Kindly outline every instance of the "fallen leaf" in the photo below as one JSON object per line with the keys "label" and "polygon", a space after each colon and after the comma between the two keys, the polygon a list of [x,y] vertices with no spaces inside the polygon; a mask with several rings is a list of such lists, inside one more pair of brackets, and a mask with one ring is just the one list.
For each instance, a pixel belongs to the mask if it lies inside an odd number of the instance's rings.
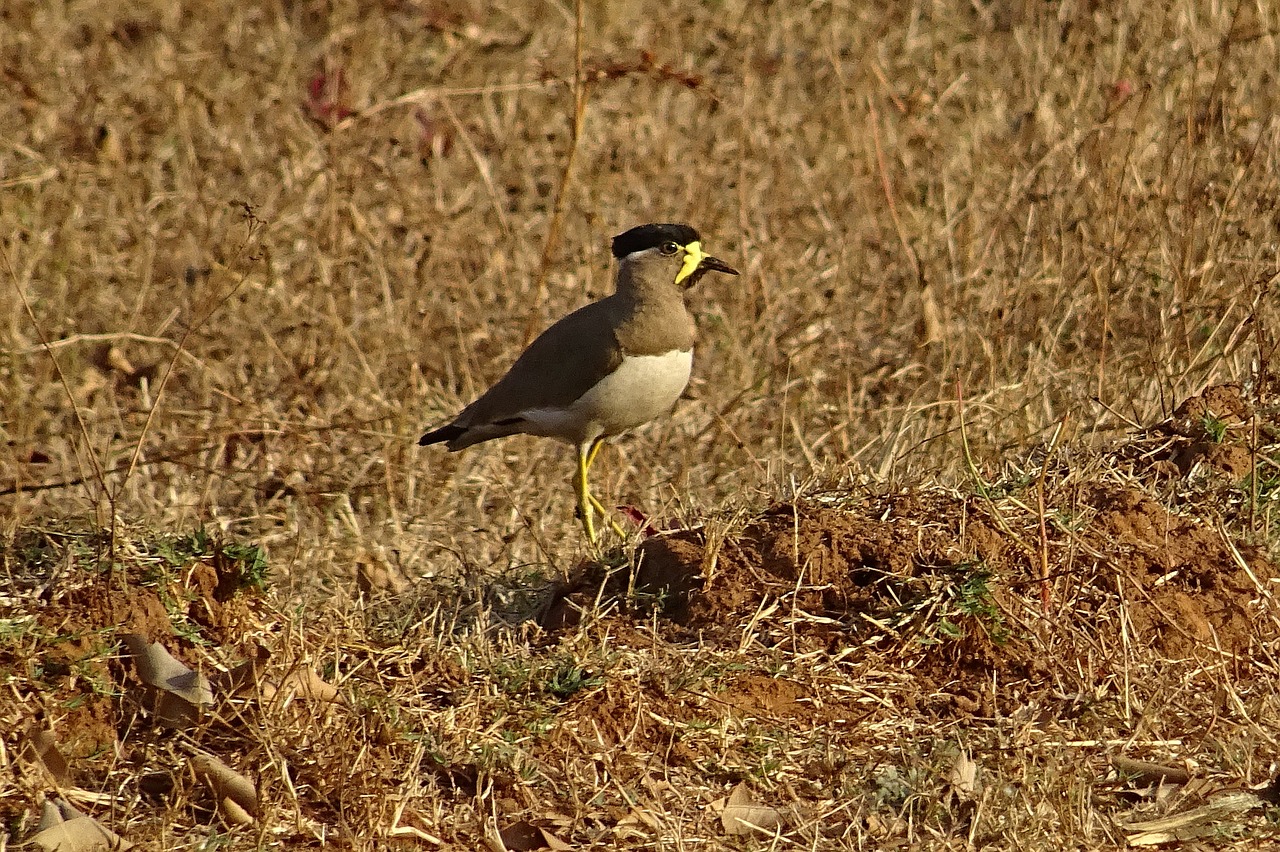
{"label": "fallen leaf", "polygon": [[309,700],[334,703],[342,703],[343,700],[337,688],[325,681],[309,668],[300,668],[292,671],[282,680],[278,688],[279,692],[284,694],[286,703],[294,697]]}
{"label": "fallen leaf", "polygon": [[56,741],[52,734],[40,727],[38,723],[33,723],[28,729],[23,739],[21,755],[29,761],[43,766],[58,784],[66,784],[69,779],[69,767],[66,760],[57,747]]}
{"label": "fallen leaf", "polygon": [[1239,815],[1264,805],[1263,800],[1249,792],[1237,791],[1220,796],[1200,807],[1159,819],[1122,824],[1121,828],[1129,834],[1128,841],[1131,846],[1149,846],[1190,840],[1207,836],[1231,836],[1239,826]]}
{"label": "fallen leaf", "polygon": [[213,793],[217,803],[219,813],[228,824],[242,825],[251,823],[259,813],[256,789],[252,781],[234,770],[212,755],[203,752],[192,758],[191,765],[196,777],[205,782]]}
{"label": "fallen leaf", "polygon": [[134,658],[139,677],[148,690],[144,691],[141,703],[153,712],[158,720],[167,724],[184,726],[199,719],[204,709],[213,705],[213,692],[208,680],[202,675],[188,668],[174,657],[159,643],[149,643],[142,634],[125,634],[123,641]]}
{"label": "fallen leaf", "polygon": [[632,806],[628,814],[618,821],[618,825],[633,824],[640,824],[645,826],[654,831],[660,831],[662,827],[660,823],[648,809]]}
{"label": "fallen leaf", "polygon": [[572,847],[551,833],[526,820],[522,820],[511,824],[499,831],[497,835],[490,834],[485,840],[494,852],[537,852],[537,850],[552,850],[552,852],[568,852]]}
{"label": "fallen leaf", "polygon": [[[335,687],[310,669],[294,669],[283,677],[278,684],[263,681],[256,684],[261,701],[270,701],[279,696],[280,704],[287,705],[295,698],[313,701],[327,701],[331,704],[343,704],[343,698]],[[248,688],[247,682],[242,688]]]}
{"label": "fallen leaf", "polygon": [[961,751],[957,756],[949,775],[948,781],[952,788],[959,797],[966,800],[972,800],[978,791],[977,774],[978,766],[976,762],[972,760],[966,752]]}
{"label": "fallen leaf", "polygon": [[774,808],[755,802],[744,781],[731,792],[720,814],[725,832],[730,835],[745,835],[760,831],[768,831],[776,827],[781,821],[779,812]]}
{"label": "fallen leaf", "polygon": [[80,812],[63,799],[45,800],[36,833],[26,839],[25,844],[45,852],[96,852],[100,850],[124,850],[134,845],[126,841],[91,817]]}

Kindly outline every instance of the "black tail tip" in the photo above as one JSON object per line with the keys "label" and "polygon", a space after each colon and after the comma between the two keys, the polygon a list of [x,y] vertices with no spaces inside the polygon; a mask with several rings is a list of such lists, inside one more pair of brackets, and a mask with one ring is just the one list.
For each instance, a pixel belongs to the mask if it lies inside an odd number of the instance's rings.
{"label": "black tail tip", "polygon": [[437,443],[448,442],[458,437],[467,430],[463,427],[449,424],[423,434],[417,442],[419,446],[425,446]]}

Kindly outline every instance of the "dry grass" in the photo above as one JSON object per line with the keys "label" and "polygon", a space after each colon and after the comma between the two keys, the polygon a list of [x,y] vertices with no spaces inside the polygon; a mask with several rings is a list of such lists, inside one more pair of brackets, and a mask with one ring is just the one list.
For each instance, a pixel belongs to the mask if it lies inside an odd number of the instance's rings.
{"label": "dry grass", "polygon": [[[447,2],[319,3],[15,2],[0,10],[0,266],[3,519],[11,587],[20,588],[16,543],[61,521],[115,530],[117,547],[204,527],[266,549],[273,591],[186,660],[214,670],[269,648],[268,678],[303,664],[338,684],[348,704],[268,708],[261,734],[186,734],[230,762],[251,756],[268,808],[236,845],[284,845],[336,832],[359,848],[405,823],[464,848],[494,826],[535,817],[576,843],[673,849],[735,846],[706,807],[742,779],[785,814],[786,843],[809,849],[890,844],[1100,849],[1120,837],[1094,798],[1096,773],[1119,743],[1148,743],[1158,759],[1188,759],[1256,785],[1275,773],[1272,597],[1257,593],[1258,630],[1226,667],[1199,633],[1188,647],[1137,646],[1119,557],[1073,549],[1106,512],[1079,495],[1111,481],[1200,519],[1262,565],[1272,545],[1270,401],[1280,200],[1275,77],[1280,20],[1268,3],[584,4],[584,130],[574,144],[575,11],[571,5]],[[659,518],[706,525],[705,554],[731,553],[762,508],[835,482],[854,508],[924,480],[984,518],[1013,555],[994,573],[995,602],[1031,651],[955,651],[961,690],[918,683],[919,634],[866,634],[860,603],[825,646],[754,640],[788,594],[720,601],[728,635],[607,610],[550,637],[515,616],[546,605],[544,578],[582,577],[565,448],[520,437],[453,456],[413,446],[415,437],[496,379],[534,329],[610,287],[607,238],[640,221],[689,220],[743,277],[707,283],[691,296],[702,332],[693,385],[672,416],[618,443],[597,466],[597,492]],[[1244,382],[1252,410],[1225,426],[1249,459],[1226,490],[1181,456],[1140,443],[1098,454],[1132,426],[1165,419],[1182,400],[1227,381]],[[210,820],[177,802],[107,801],[156,754],[76,777],[97,794],[93,812],[136,841],[199,846]],[[38,705],[54,730],[68,712],[17,664],[59,633],[48,625],[5,646],[15,700],[0,716],[24,729]],[[419,580],[413,590],[362,604],[355,577],[362,572]],[[972,798],[947,780],[961,750],[976,756],[991,780]],[[1023,653],[1055,661],[1048,671],[1019,668],[1006,704],[982,702]],[[0,797],[7,817],[37,806],[39,784],[23,781]],[[944,601],[965,583],[929,575],[911,599]],[[800,693],[740,704],[775,673]],[[442,697],[414,661],[460,674]],[[34,602],[10,594],[6,625],[28,625]],[[1054,468],[1037,487],[1047,444],[1065,418]],[[547,687],[578,671],[588,680],[567,701]],[[793,612],[787,631],[826,636],[823,623]],[[1190,494],[1147,469],[1153,459],[1174,467]],[[995,557],[955,528],[956,553]],[[1040,605],[1040,574],[1053,578],[1054,619]],[[102,688],[119,690],[124,668],[110,664]],[[931,609],[922,634],[954,619]],[[116,659],[106,638],[85,659]],[[87,555],[40,565],[96,566]],[[559,240],[548,242],[561,189]],[[281,767],[306,763],[306,785]]]}

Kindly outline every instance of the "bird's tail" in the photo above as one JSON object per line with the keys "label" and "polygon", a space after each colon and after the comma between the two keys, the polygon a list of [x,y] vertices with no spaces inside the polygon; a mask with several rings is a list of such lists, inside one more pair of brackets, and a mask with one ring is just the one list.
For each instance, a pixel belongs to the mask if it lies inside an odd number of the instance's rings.
{"label": "bird's tail", "polygon": [[418,446],[424,446],[437,443],[445,442],[449,442],[459,437],[468,430],[464,427],[451,423],[428,432],[422,436],[418,441]]}

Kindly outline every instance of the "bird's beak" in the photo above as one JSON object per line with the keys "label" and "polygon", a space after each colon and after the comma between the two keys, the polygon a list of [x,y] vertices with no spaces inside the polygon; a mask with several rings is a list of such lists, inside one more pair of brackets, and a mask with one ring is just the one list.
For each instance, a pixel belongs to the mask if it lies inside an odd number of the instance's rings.
{"label": "bird's beak", "polygon": [[709,271],[716,271],[732,275],[739,275],[738,271],[723,261],[713,256],[704,255],[697,268],[698,272],[703,273]]}
{"label": "bird's beak", "polygon": [[683,265],[675,280],[676,285],[682,284],[687,289],[692,288],[707,271],[719,271],[734,275],[740,274],[736,270],[717,258],[702,253],[700,241],[694,241],[683,247],[685,251]]}
{"label": "bird's beak", "polygon": [[689,289],[696,285],[707,272],[716,271],[738,276],[738,271],[723,261],[713,256],[707,255],[702,255],[692,272],[683,279],[684,289]]}

